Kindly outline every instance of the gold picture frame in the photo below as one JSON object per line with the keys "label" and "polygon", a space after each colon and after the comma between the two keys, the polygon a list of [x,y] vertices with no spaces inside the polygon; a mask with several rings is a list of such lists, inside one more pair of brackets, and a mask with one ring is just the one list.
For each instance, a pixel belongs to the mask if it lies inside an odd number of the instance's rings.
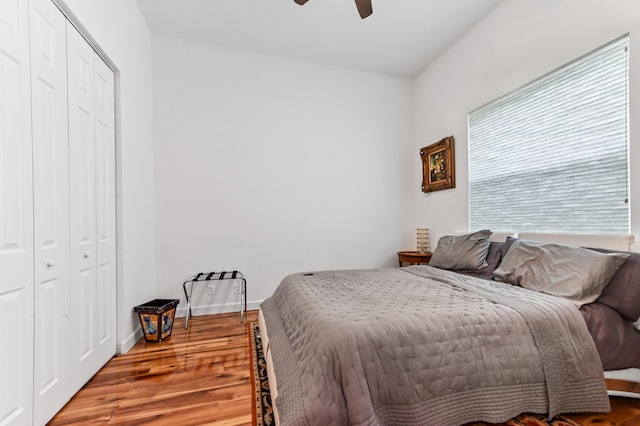
{"label": "gold picture frame", "polygon": [[455,141],[453,135],[442,139],[438,142],[420,149],[420,154],[422,161],[423,172],[422,191],[426,193],[446,189],[455,188],[455,158],[454,147]]}

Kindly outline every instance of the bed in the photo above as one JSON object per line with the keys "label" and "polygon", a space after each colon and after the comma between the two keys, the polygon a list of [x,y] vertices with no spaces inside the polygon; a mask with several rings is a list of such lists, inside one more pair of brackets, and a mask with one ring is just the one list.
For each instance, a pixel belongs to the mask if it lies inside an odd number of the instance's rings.
{"label": "bed", "polygon": [[[610,348],[612,340],[602,329],[591,329],[588,323],[598,324],[603,318],[618,320],[595,300],[577,309],[573,301],[518,286],[486,279],[502,263],[504,242],[491,242],[484,256],[485,267],[449,270],[427,266],[351,271],[325,271],[295,274],[286,277],[273,295],[261,305],[259,320],[277,424],[336,424],[416,424],[457,425],[474,421],[502,422],[523,412],[554,414],[572,412],[605,412],[610,409],[602,366],[627,367],[626,361]],[[630,244],[611,237],[596,245],[615,251]],[[520,235],[521,239],[544,239],[544,235]],[[614,368],[616,374],[628,375],[628,368]]]}

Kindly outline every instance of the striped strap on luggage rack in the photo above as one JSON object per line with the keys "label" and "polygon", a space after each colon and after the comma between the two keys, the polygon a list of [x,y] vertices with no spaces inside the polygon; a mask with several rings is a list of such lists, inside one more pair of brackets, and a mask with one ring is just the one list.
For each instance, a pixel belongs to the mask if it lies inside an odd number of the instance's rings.
{"label": "striped strap on luggage rack", "polygon": [[[232,271],[213,272],[205,273],[201,272],[196,274],[192,280],[193,281],[208,281],[215,280],[234,279],[238,278],[239,271],[236,270]],[[231,274],[231,277],[227,277],[227,274]]]}

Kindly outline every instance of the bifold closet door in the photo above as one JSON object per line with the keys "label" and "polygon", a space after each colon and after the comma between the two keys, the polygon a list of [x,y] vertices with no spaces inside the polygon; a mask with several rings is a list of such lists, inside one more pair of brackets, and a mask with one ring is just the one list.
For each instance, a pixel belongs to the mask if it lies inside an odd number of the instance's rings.
{"label": "bifold closet door", "polygon": [[96,170],[96,233],[97,248],[96,252],[97,272],[97,296],[95,310],[95,328],[97,335],[97,354],[96,361],[100,368],[116,353],[116,259],[115,156],[115,84],[113,71],[94,53],[95,78],[94,83],[95,90]]}
{"label": "bifold closet door", "polygon": [[31,120],[28,17],[28,3],[23,0],[0,0],[0,325],[0,424],[31,424],[32,418],[33,396],[33,218]]}
{"label": "bifold closet door", "polygon": [[33,162],[34,190],[35,322],[34,345],[34,424],[46,424],[76,392],[69,386],[69,357],[68,348],[70,339],[69,280],[69,204],[67,80],[66,18],[50,0],[30,0],[30,18]]}
{"label": "bifold closet door", "polygon": [[[73,26],[67,22],[67,48],[69,116],[70,230],[71,284],[71,331],[72,385],[78,389],[90,379],[115,353],[115,251],[114,204],[113,176],[106,183],[104,175],[114,176],[113,157],[114,128],[113,121],[113,73],[109,78],[105,70],[106,66]],[[105,238],[113,248],[113,255],[103,256]],[[101,229],[98,233],[98,226],[107,223],[113,230]],[[108,159],[103,158],[104,151],[109,151]],[[114,210],[105,214],[104,209]]]}

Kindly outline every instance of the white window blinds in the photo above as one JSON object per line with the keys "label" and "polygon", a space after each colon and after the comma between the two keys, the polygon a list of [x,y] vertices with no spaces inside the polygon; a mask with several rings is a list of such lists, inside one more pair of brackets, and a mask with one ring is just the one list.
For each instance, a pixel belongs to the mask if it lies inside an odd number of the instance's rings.
{"label": "white window blinds", "polygon": [[529,84],[470,113],[469,118],[469,171],[470,229],[573,232],[578,233],[630,233],[628,194],[628,36],[624,36]]}

